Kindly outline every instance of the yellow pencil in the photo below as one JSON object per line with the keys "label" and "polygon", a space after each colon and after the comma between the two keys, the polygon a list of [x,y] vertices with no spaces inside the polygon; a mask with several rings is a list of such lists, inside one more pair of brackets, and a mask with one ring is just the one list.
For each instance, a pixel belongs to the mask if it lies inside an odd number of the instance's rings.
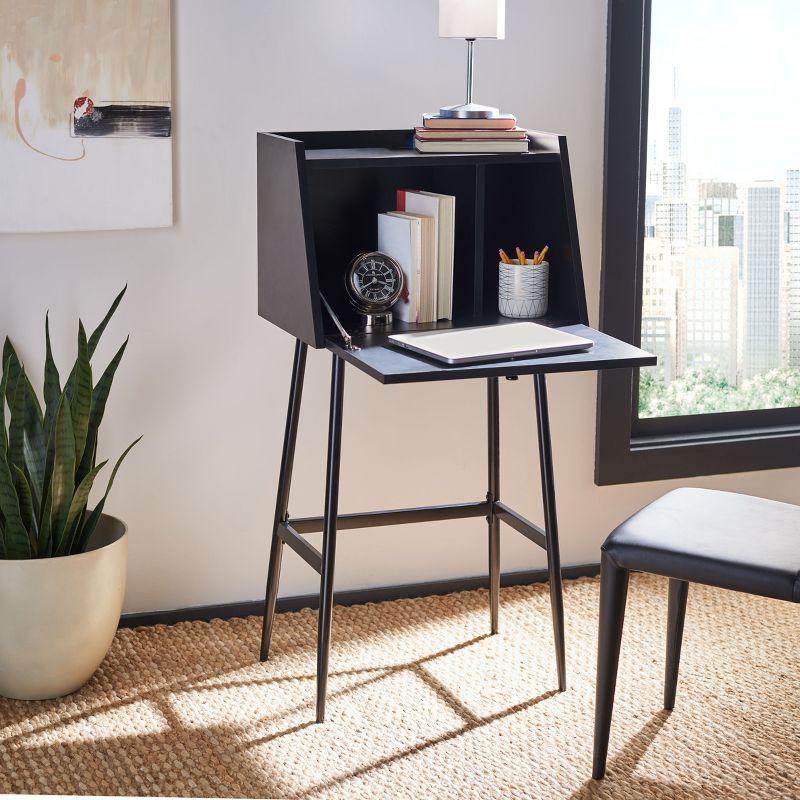
{"label": "yellow pencil", "polygon": [[549,249],[549,245],[546,245],[543,249],[539,255],[539,259],[537,263],[542,264]]}
{"label": "yellow pencil", "polygon": [[507,255],[503,249],[501,248],[499,251],[499,255],[502,262],[506,264],[510,264],[511,262],[510,258]]}

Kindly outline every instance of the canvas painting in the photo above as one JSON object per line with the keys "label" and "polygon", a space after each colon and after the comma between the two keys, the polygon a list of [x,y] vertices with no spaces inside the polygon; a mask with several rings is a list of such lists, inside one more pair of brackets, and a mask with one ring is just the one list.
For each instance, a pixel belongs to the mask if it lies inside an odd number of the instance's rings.
{"label": "canvas painting", "polygon": [[0,233],[161,227],[172,224],[172,145],[170,0],[0,0]]}

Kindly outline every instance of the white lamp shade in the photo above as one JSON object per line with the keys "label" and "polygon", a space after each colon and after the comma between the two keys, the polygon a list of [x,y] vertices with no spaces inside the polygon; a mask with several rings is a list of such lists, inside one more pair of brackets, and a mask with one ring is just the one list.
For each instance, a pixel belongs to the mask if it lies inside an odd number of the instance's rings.
{"label": "white lamp shade", "polygon": [[439,37],[444,38],[478,39],[478,38],[505,39],[505,0],[439,0]]}

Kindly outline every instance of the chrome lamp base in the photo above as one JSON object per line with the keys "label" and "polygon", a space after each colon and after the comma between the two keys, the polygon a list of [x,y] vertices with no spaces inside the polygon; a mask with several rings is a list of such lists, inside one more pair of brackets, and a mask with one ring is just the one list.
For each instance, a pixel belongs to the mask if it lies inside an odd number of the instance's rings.
{"label": "chrome lamp base", "polygon": [[498,108],[486,106],[470,102],[458,105],[443,107],[439,109],[439,116],[447,118],[474,119],[489,119],[498,117],[500,113]]}
{"label": "chrome lamp base", "polygon": [[467,90],[465,103],[440,108],[439,115],[446,118],[475,119],[489,119],[497,117],[501,114],[497,108],[482,105],[472,102],[473,87],[474,45],[474,39],[467,39],[468,50],[467,67]]}

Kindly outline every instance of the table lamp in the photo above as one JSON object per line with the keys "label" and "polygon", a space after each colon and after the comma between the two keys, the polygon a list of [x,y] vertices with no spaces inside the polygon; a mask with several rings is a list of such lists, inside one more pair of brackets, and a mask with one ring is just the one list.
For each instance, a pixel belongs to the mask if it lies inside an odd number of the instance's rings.
{"label": "table lamp", "polygon": [[441,108],[439,114],[444,117],[485,119],[499,116],[499,109],[481,105],[472,102],[473,80],[473,47],[476,39],[505,39],[505,0],[439,0],[439,38],[462,38],[467,41],[468,49],[466,103]]}

